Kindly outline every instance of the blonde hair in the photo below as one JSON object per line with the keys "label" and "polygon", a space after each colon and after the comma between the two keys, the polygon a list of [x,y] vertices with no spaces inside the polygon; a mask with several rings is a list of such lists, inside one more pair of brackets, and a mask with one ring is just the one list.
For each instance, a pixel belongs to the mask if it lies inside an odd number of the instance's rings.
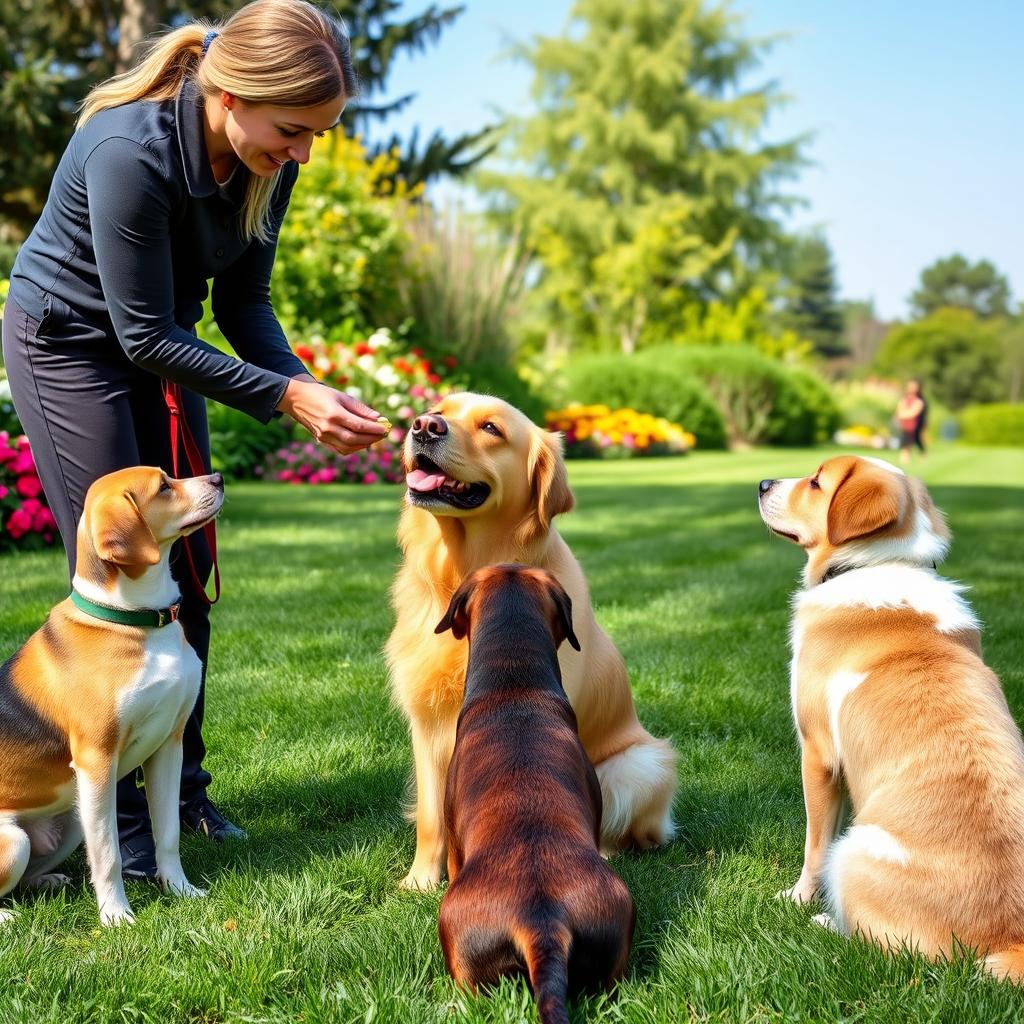
{"label": "blonde hair", "polygon": [[[163,101],[174,97],[187,79],[194,79],[207,101],[224,90],[247,102],[301,108],[320,105],[341,95],[348,99],[357,92],[357,80],[352,67],[350,43],[343,23],[305,0],[253,0],[220,25],[205,20],[194,22],[157,37],[139,65],[94,87],[83,102],[77,124],[79,128],[99,111],[137,100]],[[265,179],[249,173],[241,214],[243,237],[269,240],[270,202],[280,171]],[[204,51],[204,41],[212,30],[216,33]]]}

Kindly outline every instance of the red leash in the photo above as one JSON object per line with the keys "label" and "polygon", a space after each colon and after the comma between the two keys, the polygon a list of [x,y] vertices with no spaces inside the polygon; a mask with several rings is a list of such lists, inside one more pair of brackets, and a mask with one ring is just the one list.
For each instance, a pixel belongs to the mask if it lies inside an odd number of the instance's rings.
{"label": "red leash", "polygon": [[[187,423],[182,406],[180,385],[164,380],[163,391],[170,418],[170,434],[172,471],[175,478],[181,478],[179,455],[179,438],[183,440],[190,476],[206,475],[206,468],[202,455]],[[211,606],[219,601],[221,594],[221,585],[217,555],[216,533],[215,522],[211,520],[202,527],[212,555],[215,586],[215,597],[210,599],[197,573],[189,537],[182,538],[195,589],[205,603]]]}

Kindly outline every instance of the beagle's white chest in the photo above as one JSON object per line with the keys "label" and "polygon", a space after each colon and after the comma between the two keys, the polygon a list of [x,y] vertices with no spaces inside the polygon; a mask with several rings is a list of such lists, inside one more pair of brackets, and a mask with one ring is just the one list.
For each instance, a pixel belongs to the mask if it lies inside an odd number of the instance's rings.
{"label": "beagle's white chest", "polygon": [[187,643],[180,623],[174,622],[164,627],[150,631],[145,643],[142,665],[134,681],[125,688],[119,698],[117,708],[119,731],[123,744],[119,760],[119,775],[123,775],[144,762],[165,742],[184,715],[190,712],[198,696],[202,670],[201,663],[193,648]]}

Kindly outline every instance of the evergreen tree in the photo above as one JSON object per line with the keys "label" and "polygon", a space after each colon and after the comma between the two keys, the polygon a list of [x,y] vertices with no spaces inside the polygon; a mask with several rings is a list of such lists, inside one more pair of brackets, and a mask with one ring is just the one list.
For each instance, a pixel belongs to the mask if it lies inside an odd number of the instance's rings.
{"label": "evergreen tree", "polygon": [[777,258],[783,237],[775,215],[789,203],[776,186],[800,164],[801,139],[772,144],[761,139],[766,117],[782,98],[772,83],[747,88],[746,79],[771,41],[745,37],[739,18],[722,5],[704,0],[576,0],[566,30],[558,37],[537,37],[519,52],[533,67],[536,112],[510,122],[510,153],[523,172],[489,176],[484,183],[496,191],[498,212],[514,224],[540,263],[537,293],[560,344],[588,342],[632,351],[639,345],[676,336],[684,324],[682,312],[690,302],[741,296]]}
{"label": "evergreen tree", "polygon": [[781,318],[782,324],[813,343],[816,351],[825,356],[832,357],[846,354],[848,349],[843,336],[844,321],[842,308],[837,299],[837,288],[831,250],[823,235],[814,234],[797,239],[789,258],[787,297]]}
{"label": "evergreen tree", "polygon": [[1005,316],[1009,313],[1010,290],[1006,277],[999,272],[990,261],[982,260],[973,265],[959,253],[950,257],[940,259],[922,271],[920,287],[911,295],[910,301],[915,318],[923,318],[943,307],[966,309],[981,318]]}

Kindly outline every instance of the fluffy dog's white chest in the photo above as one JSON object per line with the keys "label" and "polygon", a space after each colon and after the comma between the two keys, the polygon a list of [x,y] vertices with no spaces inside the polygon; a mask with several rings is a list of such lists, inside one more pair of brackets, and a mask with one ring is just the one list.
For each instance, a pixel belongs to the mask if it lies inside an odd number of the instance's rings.
{"label": "fluffy dog's white chest", "polygon": [[119,773],[123,774],[141,764],[164,743],[183,715],[190,711],[198,695],[202,669],[200,660],[191,646],[186,642],[182,627],[176,622],[150,633],[145,646],[143,663],[136,680],[123,691],[118,702],[117,713],[121,736],[127,740],[119,759]]}

